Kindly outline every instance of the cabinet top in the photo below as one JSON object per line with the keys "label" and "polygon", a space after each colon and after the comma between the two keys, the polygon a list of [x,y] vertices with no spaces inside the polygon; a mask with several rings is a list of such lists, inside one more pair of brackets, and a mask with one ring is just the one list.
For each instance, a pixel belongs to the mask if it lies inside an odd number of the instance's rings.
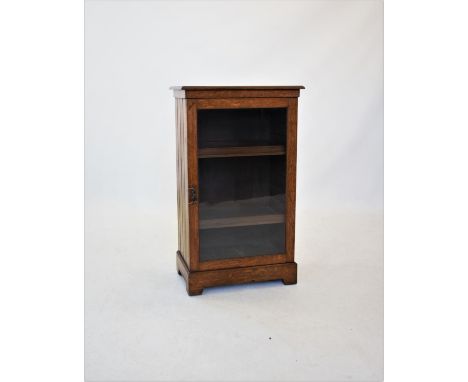
{"label": "cabinet top", "polygon": [[296,85],[292,86],[173,86],[169,88],[174,91],[174,97],[179,98],[192,98],[196,99],[211,98],[246,98],[269,97],[273,98],[282,97],[299,97],[300,89],[305,89],[305,87],[300,85]]}
{"label": "cabinet top", "polygon": [[173,86],[169,89],[176,90],[276,90],[274,89],[280,90],[301,89],[305,89],[305,87],[301,85],[296,85],[292,86]]}

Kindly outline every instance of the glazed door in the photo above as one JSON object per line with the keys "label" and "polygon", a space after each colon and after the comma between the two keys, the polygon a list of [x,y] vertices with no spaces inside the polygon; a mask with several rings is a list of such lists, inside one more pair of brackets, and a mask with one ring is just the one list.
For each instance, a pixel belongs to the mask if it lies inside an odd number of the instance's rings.
{"label": "glazed door", "polygon": [[191,230],[197,237],[197,247],[192,249],[198,254],[195,269],[202,270],[287,262],[288,256],[288,232],[291,228],[287,224],[294,212],[290,205],[294,197],[293,180],[295,184],[295,119],[294,100],[276,98],[272,99],[252,99],[194,100],[192,109],[193,127],[196,134],[191,135],[194,167],[192,204],[194,223]]}

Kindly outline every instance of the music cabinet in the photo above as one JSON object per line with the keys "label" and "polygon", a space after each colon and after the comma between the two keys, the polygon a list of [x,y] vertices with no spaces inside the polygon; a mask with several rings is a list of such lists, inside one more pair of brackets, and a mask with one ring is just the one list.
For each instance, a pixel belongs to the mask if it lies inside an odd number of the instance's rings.
{"label": "music cabinet", "polygon": [[201,294],[204,288],[221,285],[274,280],[282,280],[284,284],[295,284],[297,280],[297,265],[294,260],[296,172],[297,108],[300,90],[304,86],[182,86],[172,88],[176,102],[178,230],[177,272],[185,278],[187,293],[192,296]]}

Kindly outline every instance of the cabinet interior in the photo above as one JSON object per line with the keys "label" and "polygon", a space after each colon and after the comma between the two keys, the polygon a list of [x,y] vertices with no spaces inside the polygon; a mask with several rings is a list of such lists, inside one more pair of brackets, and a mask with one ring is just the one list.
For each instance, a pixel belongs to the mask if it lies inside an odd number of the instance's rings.
{"label": "cabinet interior", "polygon": [[273,254],[285,253],[285,203],[286,181],[286,140],[287,108],[256,108],[254,109],[213,109],[199,110],[197,119],[199,197],[200,261],[204,261]]}

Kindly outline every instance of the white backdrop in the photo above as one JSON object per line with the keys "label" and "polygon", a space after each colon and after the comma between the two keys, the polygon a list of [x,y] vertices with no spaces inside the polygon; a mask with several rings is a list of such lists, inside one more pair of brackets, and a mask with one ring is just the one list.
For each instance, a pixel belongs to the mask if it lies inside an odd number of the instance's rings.
{"label": "white backdrop", "polygon": [[[383,7],[382,1],[89,1],[85,2],[85,324],[85,364],[87,380],[377,380],[382,378],[383,337],[382,222],[383,196]],[[175,274],[175,253],[177,245],[174,100],[168,88],[172,85],[297,85],[306,86],[299,99],[296,256],[299,267],[298,285],[285,287],[277,283],[207,289],[201,297],[187,298],[182,280]]]}

